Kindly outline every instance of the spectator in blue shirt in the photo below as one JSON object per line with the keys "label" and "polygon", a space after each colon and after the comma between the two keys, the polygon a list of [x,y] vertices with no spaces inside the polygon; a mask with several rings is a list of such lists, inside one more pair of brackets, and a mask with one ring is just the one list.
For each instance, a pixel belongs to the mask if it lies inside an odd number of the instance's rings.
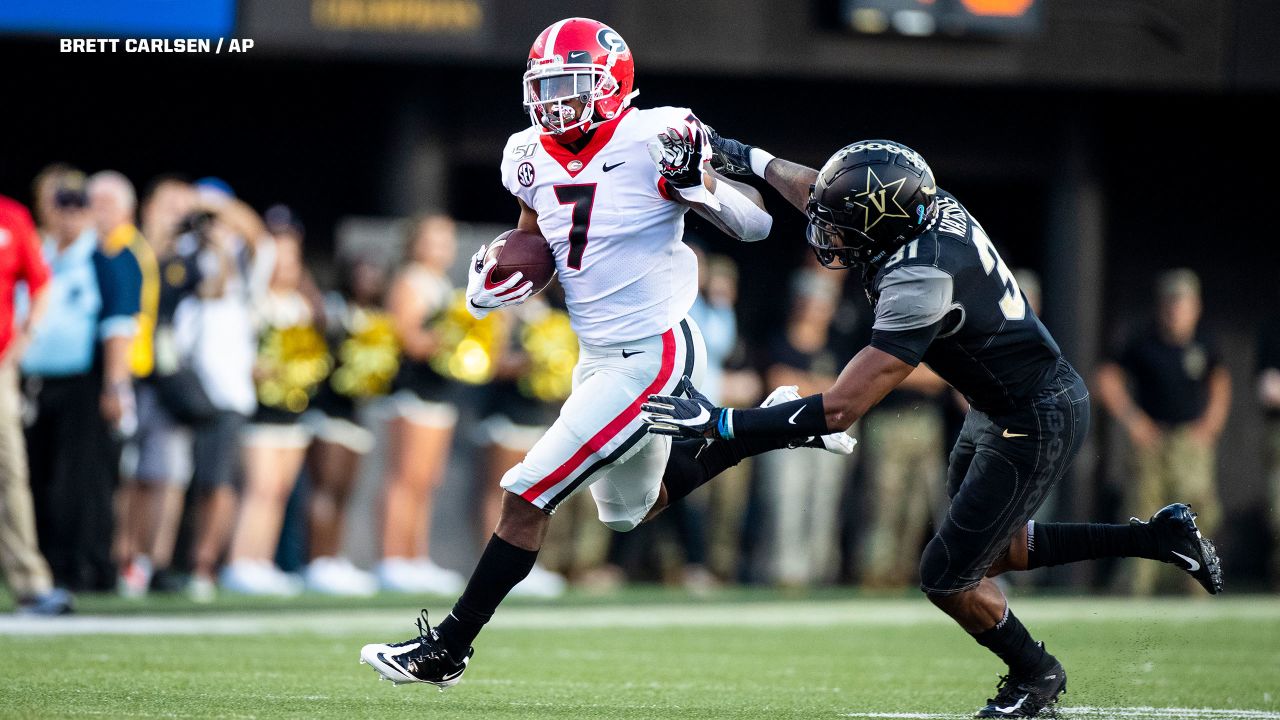
{"label": "spectator in blue shirt", "polygon": [[90,221],[85,177],[75,170],[61,169],[39,188],[52,196],[37,198],[37,205],[51,210],[44,221],[43,254],[51,270],[45,313],[34,329],[20,368],[34,412],[26,432],[39,546],[51,565],[56,584],[75,590],[107,590],[115,585],[115,573],[110,559],[112,491],[117,461],[112,429],[118,417],[103,417],[109,406],[103,402],[103,345],[132,339],[139,305],[140,273],[102,253]]}

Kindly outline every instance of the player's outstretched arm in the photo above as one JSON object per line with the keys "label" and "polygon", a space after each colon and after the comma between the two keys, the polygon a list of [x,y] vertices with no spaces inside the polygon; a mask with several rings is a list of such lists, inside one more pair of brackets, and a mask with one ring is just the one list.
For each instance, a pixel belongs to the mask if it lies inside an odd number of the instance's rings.
{"label": "player's outstretched arm", "polygon": [[772,158],[767,164],[762,177],[791,204],[803,213],[807,213],[807,206],[811,189],[817,180],[818,172],[812,168],[780,158]]}
{"label": "player's outstretched arm", "polygon": [[825,420],[830,428],[841,430],[847,429],[915,371],[915,366],[875,347],[867,346],[850,360],[832,386],[822,394]]}
{"label": "player's outstretched arm", "polygon": [[792,205],[802,212],[806,212],[811,187],[816,183],[818,172],[806,166],[776,157],[764,150],[721,135],[708,125],[707,130],[712,156],[712,168],[730,174],[742,175],[755,174],[767,182]]}
{"label": "player's outstretched arm", "polygon": [[772,217],[763,209],[763,198],[751,187],[729,181],[714,173],[710,167],[710,148],[703,129],[696,121],[691,121],[678,128],[671,128],[648,144],[649,152],[673,199],[692,208],[727,234],[743,241],[756,241],[767,237],[772,226]]}
{"label": "player's outstretched arm", "polygon": [[[770,227],[772,219],[765,210],[763,198],[757,190],[749,185],[731,180],[709,169],[704,169],[703,184],[706,190],[714,196],[719,189],[721,196],[727,193],[719,186],[724,185],[739,193],[764,213]],[[687,205],[703,218],[729,236],[744,241],[752,241],[763,238],[744,237],[721,218],[722,213],[712,209],[703,203],[687,201],[680,197],[679,202]],[[768,231],[764,230],[762,235],[767,235]]]}
{"label": "player's outstretched arm", "polygon": [[716,407],[685,378],[680,387],[683,397],[651,395],[642,407],[646,414],[644,421],[651,433],[693,438],[790,438],[820,435],[846,430],[910,374],[916,367],[892,355],[872,347],[866,347],[850,361],[832,386],[823,393],[768,407],[741,409]]}

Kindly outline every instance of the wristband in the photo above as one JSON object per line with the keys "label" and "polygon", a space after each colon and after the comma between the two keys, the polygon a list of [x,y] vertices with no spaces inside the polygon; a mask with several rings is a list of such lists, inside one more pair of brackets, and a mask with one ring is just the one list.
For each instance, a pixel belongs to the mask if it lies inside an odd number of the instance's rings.
{"label": "wristband", "polygon": [[769,163],[776,158],[775,156],[762,149],[754,146],[749,153],[749,162],[751,171],[756,175],[762,178],[765,178],[765,171]]}
{"label": "wristband", "polygon": [[732,415],[733,410],[729,408],[723,408],[717,423],[717,434],[724,439],[734,439]]}

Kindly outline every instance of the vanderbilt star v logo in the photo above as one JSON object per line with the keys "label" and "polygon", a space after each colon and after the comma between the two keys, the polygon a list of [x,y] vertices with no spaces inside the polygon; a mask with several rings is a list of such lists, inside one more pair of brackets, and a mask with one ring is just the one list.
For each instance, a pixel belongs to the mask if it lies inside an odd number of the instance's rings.
{"label": "vanderbilt star v logo", "polygon": [[864,233],[869,231],[884,218],[910,218],[907,212],[896,198],[907,178],[902,178],[886,184],[878,176],[872,168],[867,167],[865,190],[854,195],[845,197],[845,202],[863,208],[864,212]]}

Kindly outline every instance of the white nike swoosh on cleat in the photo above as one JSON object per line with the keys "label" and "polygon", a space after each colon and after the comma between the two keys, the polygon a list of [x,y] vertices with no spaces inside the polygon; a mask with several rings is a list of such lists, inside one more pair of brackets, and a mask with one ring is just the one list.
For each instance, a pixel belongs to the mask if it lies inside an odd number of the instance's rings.
{"label": "white nike swoosh on cleat", "polygon": [[1007,714],[1018,710],[1029,696],[1030,695],[1024,695],[1014,705],[1007,707],[999,707],[993,708],[998,712]]}
{"label": "white nike swoosh on cleat", "polygon": [[1195,572],[1199,570],[1201,566],[1199,562],[1189,557],[1175,551],[1170,551],[1175,555],[1187,562],[1189,567],[1185,569],[1189,572]]}
{"label": "white nike swoosh on cleat", "polygon": [[372,666],[379,672],[380,676],[397,684],[411,682],[416,682],[419,680],[408,673],[396,663],[388,659],[394,654],[383,652],[379,652],[374,655],[375,662],[368,663]]}
{"label": "white nike swoosh on cleat", "polygon": [[788,419],[789,424],[796,425],[795,419],[806,407],[802,406]]}

